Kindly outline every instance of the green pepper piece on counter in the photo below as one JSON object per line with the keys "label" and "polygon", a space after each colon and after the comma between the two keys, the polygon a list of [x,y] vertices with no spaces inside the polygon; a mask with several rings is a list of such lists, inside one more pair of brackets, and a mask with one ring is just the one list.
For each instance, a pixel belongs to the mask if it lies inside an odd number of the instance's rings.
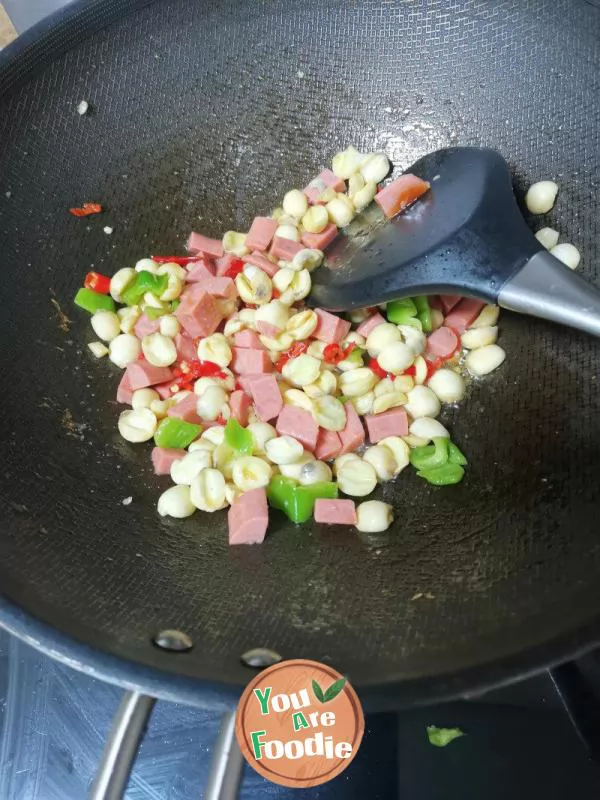
{"label": "green pepper piece on counter", "polygon": [[125,290],[122,294],[123,302],[129,306],[138,304],[147,291],[158,297],[166,290],[168,283],[168,275],[155,275],[147,271],[143,270],[137,273],[133,281]]}
{"label": "green pepper piece on counter", "polygon": [[110,295],[102,294],[86,288],[80,288],[75,296],[74,301],[76,305],[92,314],[100,310],[115,311],[116,307],[114,301]]}
{"label": "green pepper piece on counter", "polygon": [[388,303],[386,307],[386,312],[388,321],[394,324],[407,324],[407,320],[416,316],[417,314],[417,307],[412,298],[404,298],[402,299],[393,301]]}
{"label": "green pepper piece on counter", "polygon": [[225,425],[224,434],[224,440],[227,445],[238,452],[247,455],[251,455],[254,447],[254,441],[252,433],[237,422],[234,418],[230,418]]}
{"label": "green pepper piece on counter", "polygon": [[426,731],[430,744],[431,744],[437,747],[444,747],[455,739],[465,735],[461,729],[457,728],[439,728],[435,726],[427,726]]}
{"label": "green pepper piece on counter", "polygon": [[464,468],[457,464],[447,463],[442,466],[424,469],[417,472],[418,476],[424,479],[432,485],[439,486],[453,485],[461,481],[464,476]]}
{"label": "green pepper piece on counter", "polygon": [[432,440],[433,445],[414,448],[411,452],[410,457],[411,464],[418,470],[423,470],[440,467],[446,464],[449,458],[449,439],[441,437],[437,437]]}
{"label": "green pepper piece on counter", "polygon": [[267,489],[267,495],[270,505],[285,512],[290,520],[296,523],[302,523],[308,521],[312,516],[316,499],[324,498],[333,499],[338,497],[338,488],[335,482],[321,482],[304,486],[300,485],[293,479],[278,475],[271,480]]}
{"label": "green pepper piece on counter", "polygon": [[156,446],[164,448],[168,448],[185,449],[198,435],[203,430],[200,425],[189,423],[176,417],[165,417],[159,424],[154,436]]}
{"label": "green pepper piece on counter", "polygon": [[468,464],[468,460],[457,446],[453,443],[449,441],[448,450],[448,457],[449,463],[454,464],[461,466],[465,466]]}
{"label": "green pepper piece on counter", "polygon": [[417,309],[417,317],[422,325],[423,332],[428,333],[432,332],[432,315],[427,296],[415,296],[413,299]]}

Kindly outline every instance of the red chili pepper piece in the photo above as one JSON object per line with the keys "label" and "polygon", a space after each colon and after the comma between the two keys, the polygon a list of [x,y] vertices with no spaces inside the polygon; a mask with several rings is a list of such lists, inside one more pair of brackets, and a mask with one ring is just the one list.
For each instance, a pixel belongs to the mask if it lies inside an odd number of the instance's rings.
{"label": "red chili pepper piece", "polygon": [[414,365],[412,365],[406,369],[403,374],[409,376],[414,377],[416,374],[416,369]]}
{"label": "red chili pepper piece", "polygon": [[182,389],[184,384],[191,384],[191,382],[201,377],[212,377],[226,379],[227,376],[218,365],[213,362],[194,360],[188,362],[182,361],[174,370],[175,379],[174,383]]}
{"label": "red chili pepper piece", "polygon": [[71,214],[77,217],[84,217],[89,216],[95,214],[101,213],[103,209],[101,205],[96,203],[84,203],[82,207],[70,208],[69,211]]}
{"label": "red chili pepper piece", "polygon": [[427,367],[427,378],[430,378],[437,370],[443,366],[445,360],[440,357],[438,357],[432,360],[426,359]]}
{"label": "red chili pepper piece", "polygon": [[330,364],[338,364],[344,357],[344,350],[337,344],[333,343],[326,346],[323,351],[323,355],[324,361]]}
{"label": "red chili pepper piece", "polygon": [[243,271],[245,264],[241,259],[233,259],[229,267],[223,276],[229,278],[234,279]]}
{"label": "red chili pepper piece", "polygon": [[199,260],[198,256],[185,257],[175,256],[158,256],[152,255],[151,257],[155,262],[159,264],[170,263],[174,263],[179,265],[184,266]]}
{"label": "red chili pepper piece", "polygon": [[110,285],[111,279],[108,277],[96,272],[89,272],[86,276],[84,282],[84,287],[86,288],[102,294],[108,294],[110,290]]}
{"label": "red chili pepper piece", "polygon": [[292,347],[281,356],[275,364],[277,371],[281,372],[286,363],[291,359],[299,356],[308,350],[308,344],[301,342],[296,342]]}
{"label": "red chili pepper piece", "polygon": [[373,358],[369,361],[368,366],[380,379],[384,379],[390,377],[394,377],[391,374],[381,368],[376,358]]}
{"label": "red chili pepper piece", "polygon": [[219,425],[225,426],[227,424],[227,420],[221,415],[216,419],[216,423]]}

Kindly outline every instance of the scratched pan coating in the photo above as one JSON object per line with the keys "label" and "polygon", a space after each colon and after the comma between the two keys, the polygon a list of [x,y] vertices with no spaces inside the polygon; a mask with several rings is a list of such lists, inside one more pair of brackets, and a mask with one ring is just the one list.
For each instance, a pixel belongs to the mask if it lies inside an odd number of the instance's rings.
{"label": "scratched pan coating", "polygon": [[[88,269],[111,273],[150,253],[179,252],[191,228],[212,235],[248,226],[254,214],[268,212],[287,189],[302,185],[349,142],[364,150],[385,149],[400,170],[425,152],[452,144],[480,144],[499,148],[515,171],[517,189],[551,176],[562,186],[554,212],[532,225],[557,224],[563,240],[580,246],[585,277],[597,279],[600,87],[600,11],[594,4],[569,0],[430,0],[426,2],[169,0],[159,3],[94,2],[14,58],[0,61],[0,251],[2,263],[0,334],[3,356],[0,584],[9,600],[74,639],[138,665],[160,668],[165,682],[183,676],[242,687],[249,677],[238,656],[251,647],[270,647],[285,657],[325,660],[349,676],[364,698],[381,697],[389,706],[459,691],[514,676],[596,643],[600,605],[600,418],[598,342],[583,335],[503,313],[499,328],[508,359],[497,373],[471,387],[468,400],[442,417],[470,461],[466,479],[457,487],[436,489],[418,480],[410,470],[379,493],[396,508],[396,522],[386,534],[371,537],[312,524],[295,527],[274,512],[267,540],[259,547],[228,548],[225,514],[198,514],[184,521],[158,519],[155,500],[170,481],[152,475],[148,445],[129,445],[116,434],[118,369],[91,356],[86,344],[94,338],[87,317],[70,302]],[[196,644],[186,655],[160,653],[150,641],[164,627],[184,630]],[[107,211],[100,217],[76,220],[66,209],[87,201],[101,202]],[[92,109],[82,118],[75,107],[84,98]]]}

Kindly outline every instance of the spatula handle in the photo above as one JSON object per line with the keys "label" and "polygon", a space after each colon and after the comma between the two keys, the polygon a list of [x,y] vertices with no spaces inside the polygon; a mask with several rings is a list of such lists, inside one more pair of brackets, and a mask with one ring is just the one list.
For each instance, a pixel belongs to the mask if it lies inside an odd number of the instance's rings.
{"label": "spatula handle", "polygon": [[499,293],[498,302],[500,306],[507,309],[560,323],[600,337],[600,290],[586,281],[578,274],[571,270],[547,251],[540,251],[533,256],[520,271],[505,284]]}

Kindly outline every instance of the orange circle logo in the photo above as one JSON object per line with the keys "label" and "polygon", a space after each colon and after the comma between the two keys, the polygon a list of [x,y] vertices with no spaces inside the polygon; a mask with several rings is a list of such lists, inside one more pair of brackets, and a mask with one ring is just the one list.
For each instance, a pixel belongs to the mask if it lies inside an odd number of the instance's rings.
{"label": "orange circle logo", "polygon": [[275,783],[290,787],[313,787],[329,781],[341,773],[356,755],[364,733],[364,716],[360,702],[354,690],[342,675],[330,667],[310,660],[290,660],[275,665],[259,673],[246,688],[239,703],[236,719],[236,736],[244,757],[258,773]]}

